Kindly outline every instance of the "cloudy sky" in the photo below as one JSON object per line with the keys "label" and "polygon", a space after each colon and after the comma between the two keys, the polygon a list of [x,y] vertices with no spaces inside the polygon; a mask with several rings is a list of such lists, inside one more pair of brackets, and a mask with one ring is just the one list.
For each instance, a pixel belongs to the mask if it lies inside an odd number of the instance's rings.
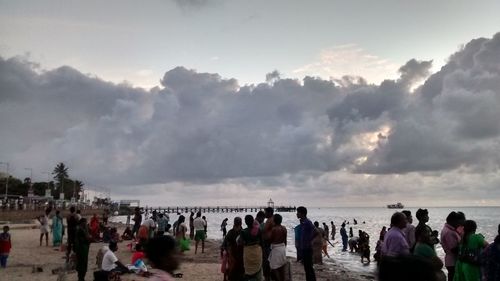
{"label": "cloudy sky", "polygon": [[35,181],[43,181],[59,161],[70,167],[70,175],[84,182],[88,188],[109,189],[113,198],[140,198],[143,205],[262,204],[272,197],[277,204],[328,206],[378,206],[399,201],[411,206],[472,205],[498,205],[500,201],[500,40],[500,1],[265,1],[183,0],[141,2],[119,1],[0,1],[0,162],[9,162],[12,175],[23,178],[29,175],[26,167],[33,168]]}

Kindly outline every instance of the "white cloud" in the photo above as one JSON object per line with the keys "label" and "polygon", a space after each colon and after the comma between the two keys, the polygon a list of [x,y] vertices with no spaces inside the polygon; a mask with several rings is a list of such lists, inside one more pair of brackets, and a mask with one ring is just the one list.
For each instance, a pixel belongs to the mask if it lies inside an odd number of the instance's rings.
{"label": "white cloud", "polygon": [[386,59],[381,58],[368,52],[356,44],[347,44],[321,50],[316,61],[297,68],[292,73],[302,76],[304,75],[317,76],[327,79],[332,78],[338,79],[344,76],[360,76],[366,79],[371,83],[379,83],[385,79],[393,79],[397,78],[397,74],[398,66]]}

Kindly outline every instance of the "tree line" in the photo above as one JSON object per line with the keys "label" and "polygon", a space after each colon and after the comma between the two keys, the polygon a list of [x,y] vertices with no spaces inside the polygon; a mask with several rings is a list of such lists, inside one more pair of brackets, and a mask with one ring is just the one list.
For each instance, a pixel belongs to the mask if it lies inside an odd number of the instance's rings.
{"label": "tree line", "polygon": [[[30,186],[32,184],[34,195],[41,196],[45,196],[45,190],[49,187],[51,196],[58,200],[62,189],[65,199],[69,199],[74,196],[79,201],[80,193],[83,189],[84,183],[78,180],[69,178],[68,168],[63,162],[57,164],[52,173],[53,177],[53,180],[48,182],[44,181],[40,182],[31,182],[31,178],[27,177],[22,180],[8,174],[8,191],[9,195],[17,195],[27,197]],[[7,178],[1,179],[0,194],[3,194]]]}

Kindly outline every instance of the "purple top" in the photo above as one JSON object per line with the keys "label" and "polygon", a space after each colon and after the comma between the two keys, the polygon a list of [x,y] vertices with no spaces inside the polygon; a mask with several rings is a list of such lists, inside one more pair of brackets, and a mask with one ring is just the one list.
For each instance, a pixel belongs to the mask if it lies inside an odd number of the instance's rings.
{"label": "purple top", "polygon": [[448,224],[445,224],[441,232],[441,244],[443,249],[445,253],[445,266],[455,266],[456,260],[457,262],[457,257],[456,253],[453,253],[452,249],[457,248],[461,239],[460,235],[455,228]]}
{"label": "purple top", "polygon": [[406,255],[410,254],[409,247],[403,232],[399,227],[393,227],[386,233],[382,247],[382,255],[387,256],[393,256],[393,257],[401,255]]}

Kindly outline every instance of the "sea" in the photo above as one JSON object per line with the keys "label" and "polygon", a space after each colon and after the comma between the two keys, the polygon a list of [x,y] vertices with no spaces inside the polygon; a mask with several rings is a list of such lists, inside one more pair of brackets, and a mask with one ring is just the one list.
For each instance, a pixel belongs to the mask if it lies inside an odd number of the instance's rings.
{"label": "sea", "polygon": [[[361,273],[368,273],[372,274],[376,272],[376,263],[372,261],[369,265],[361,263],[359,254],[341,251],[342,245],[339,232],[342,222],[349,222],[346,226],[347,232],[351,226],[355,237],[359,230],[369,233],[370,239],[371,258],[375,252],[375,248],[382,226],[389,228],[391,215],[397,210],[379,207],[336,207],[334,208],[308,208],[308,218],[312,221],[318,221],[322,227],[324,221],[331,230],[331,220],[336,225],[337,231],[334,241],[330,240],[334,246],[328,245],[329,258],[324,257],[324,263],[335,263],[340,264],[350,271]],[[477,223],[478,228],[476,232],[483,234],[488,242],[492,242],[497,234],[498,226],[500,222],[500,207],[433,207],[427,209],[429,213],[429,220],[428,225],[434,230],[441,231],[448,215],[452,211],[461,211],[465,213],[466,219],[473,220]],[[207,237],[211,239],[222,241],[222,233],[220,229],[220,224],[224,218],[228,218],[227,230],[231,229],[234,217],[239,216],[244,220],[244,216],[248,214],[255,216],[255,213],[204,213],[207,219]],[[294,227],[300,223],[295,212],[280,213],[283,218],[283,224],[288,230],[287,256],[296,257],[296,250],[294,244]],[[126,216],[116,216],[111,219],[115,222],[126,223]],[[444,251],[438,243],[436,250],[438,256],[444,259]],[[418,223],[414,215],[419,208],[404,208],[411,211],[414,219],[414,226]],[[169,214],[171,224],[177,220],[178,214]],[[183,215],[189,218],[189,213]],[[354,219],[358,221],[354,226]]]}

